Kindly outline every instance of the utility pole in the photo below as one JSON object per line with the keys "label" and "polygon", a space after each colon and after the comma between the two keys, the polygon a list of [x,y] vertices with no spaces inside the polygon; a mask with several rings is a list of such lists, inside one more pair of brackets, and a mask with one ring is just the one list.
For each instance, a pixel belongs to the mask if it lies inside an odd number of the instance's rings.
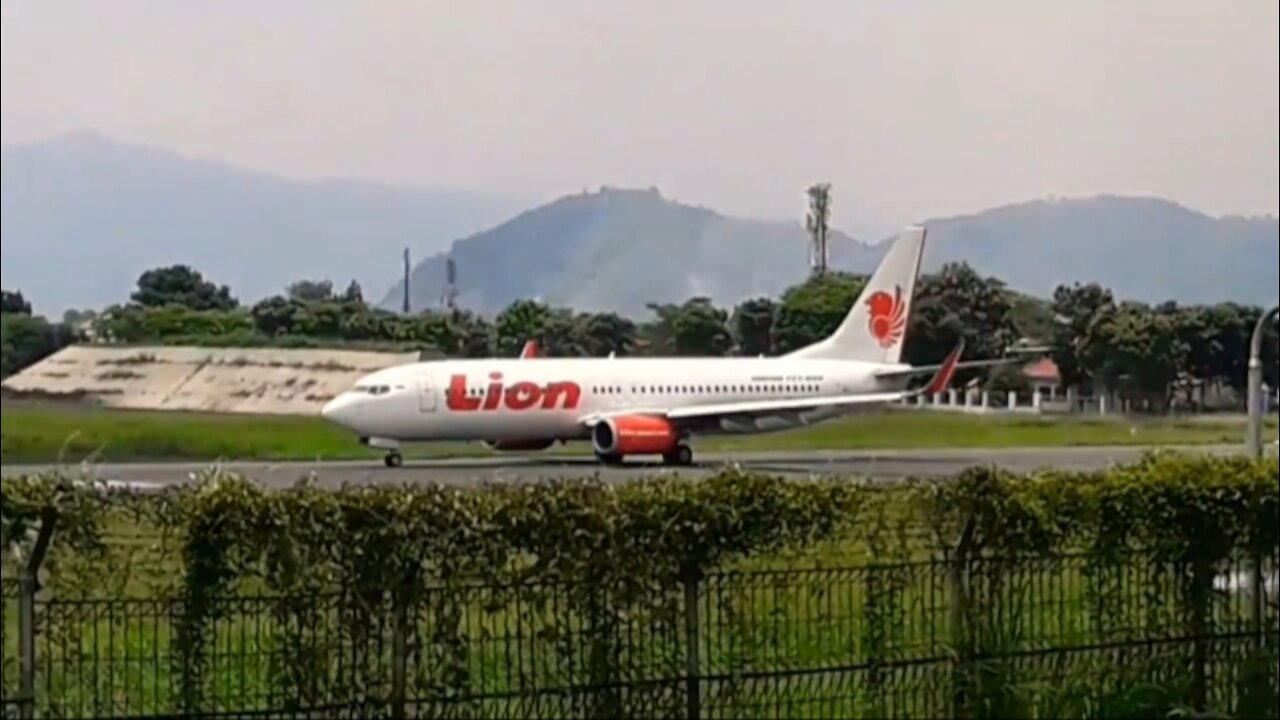
{"label": "utility pole", "polygon": [[806,228],[810,234],[812,241],[810,258],[811,270],[814,275],[822,275],[826,273],[829,261],[828,242],[831,197],[830,193],[831,185],[824,183],[812,186],[808,189],[809,203],[809,213],[806,219]]}
{"label": "utility pole", "polygon": [[409,315],[411,311],[411,304],[410,300],[411,296],[410,290],[411,276],[410,249],[406,247],[403,256],[403,294],[402,311],[404,315]]}
{"label": "utility pole", "polygon": [[1268,325],[1280,314],[1280,307],[1276,307],[1261,317],[1258,322],[1252,337],[1248,371],[1248,435],[1246,439],[1247,452],[1251,458],[1260,459],[1264,453],[1263,435],[1265,398],[1262,391],[1264,370],[1262,354],[1264,336]]}

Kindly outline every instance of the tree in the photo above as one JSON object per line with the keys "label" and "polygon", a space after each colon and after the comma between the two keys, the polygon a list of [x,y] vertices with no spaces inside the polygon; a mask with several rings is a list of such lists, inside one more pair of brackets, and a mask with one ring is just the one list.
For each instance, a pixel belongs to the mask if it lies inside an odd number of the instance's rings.
{"label": "tree", "polygon": [[[1215,358],[1223,352],[1223,348],[1218,344],[1217,331],[1212,324],[1212,314],[1207,308],[1195,307],[1180,307],[1172,302],[1157,308],[1157,313],[1173,322],[1176,343],[1178,382],[1185,393],[1184,400],[1188,405],[1197,404],[1201,407],[1205,405],[1208,386],[1214,377]],[[1198,388],[1199,398],[1194,396]]]}
{"label": "tree", "polygon": [[294,316],[297,304],[281,296],[276,296],[262,300],[253,306],[251,313],[256,330],[269,337],[274,337],[293,334],[295,329]]}
{"label": "tree", "polygon": [[727,326],[728,317],[727,312],[714,306],[709,298],[699,297],[690,300],[682,306],[672,320],[673,341],[675,353],[681,356],[724,356],[733,344]]}
{"label": "tree", "polygon": [[971,359],[994,359],[1004,357],[1006,351],[1018,338],[1018,330],[1014,324],[1012,298],[1001,280],[980,276],[969,264],[946,264],[937,274],[922,277],[918,286],[913,319],[908,331],[904,355],[911,364],[926,364],[939,361],[956,348],[962,338],[966,344],[965,356]]}
{"label": "tree", "polygon": [[775,351],[773,334],[778,312],[778,306],[772,299],[763,297],[745,301],[735,309],[732,320],[733,334],[739,353],[746,356],[769,355]]}
{"label": "tree", "polygon": [[1011,319],[1021,338],[1026,338],[1041,342],[1050,342],[1054,336],[1056,328],[1054,309],[1051,302],[1035,297],[1018,293],[1010,293],[1011,309]]}
{"label": "tree", "polygon": [[32,308],[30,304],[20,292],[12,292],[5,290],[0,292],[0,314],[11,315],[32,315]]}
{"label": "tree", "polygon": [[449,344],[440,346],[441,350],[454,357],[480,358],[493,356],[496,333],[494,327],[479,316],[466,310],[456,309],[447,316],[448,322]]}
{"label": "tree", "polygon": [[537,339],[545,349],[550,343],[546,335],[552,312],[547,305],[531,300],[518,300],[499,313],[495,320],[495,327],[498,354],[505,357],[516,357],[527,340]]}
{"label": "tree", "polygon": [[777,352],[786,353],[819,341],[830,335],[838,328],[865,287],[867,282],[866,278],[836,272],[813,277],[804,283],[786,290],[781,300],[774,337]]}
{"label": "tree", "polygon": [[361,305],[365,304],[362,288],[356,280],[352,280],[343,294],[341,298],[342,302],[349,304],[357,304]]}
{"label": "tree", "polygon": [[49,323],[45,318],[24,314],[2,314],[0,318],[0,376],[7,377],[20,371],[81,340],[81,335],[65,325]]}
{"label": "tree", "polygon": [[289,299],[306,303],[315,303],[330,302],[336,300],[333,283],[328,280],[315,281],[311,280],[301,280],[290,285],[286,290],[286,295]]}
{"label": "tree", "polygon": [[110,307],[95,320],[95,329],[100,338],[109,342],[128,343],[167,343],[180,342],[200,345],[214,339],[236,338],[243,339],[253,336],[254,320],[250,313],[242,310],[220,311],[209,310],[197,311],[184,306],[171,304],[161,307],[150,308],[134,305]]}
{"label": "tree", "polygon": [[196,311],[215,310],[227,311],[239,307],[227,286],[217,286],[205,280],[200,273],[183,264],[145,271],[140,277],[131,299],[136,303],[145,307],[162,307],[166,305],[179,305]]}
{"label": "tree", "polygon": [[1121,395],[1130,399],[1144,401],[1148,409],[1163,412],[1168,408],[1172,386],[1177,377],[1180,354],[1175,320],[1168,314],[1145,312],[1140,307],[1130,306],[1109,315],[1098,327],[1099,338],[1103,346],[1105,359],[1101,370],[1108,387],[1118,389]]}
{"label": "tree", "polygon": [[1083,285],[1077,283],[1073,286],[1060,286],[1055,290],[1052,307],[1055,318],[1055,328],[1052,339],[1051,357],[1058,367],[1065,386],[1081,386],[1101,371],[1100,345],[1097,331],[1101,323],[1117,309],[1113,293],[1095,283]]}
{"label": "tree", "polygon": [[1214,307],[1209,312],[1209,323],[1213,337],[1213,343],[1217,351],[1211,359],[1211,374],[1217,382],[1224,383],[1233,390],[1243,406],[1246,401],[1249,354],[1253,331],[1262,312],[1261,308],[1236,305],[1232,303],[1225,303]]}
{"label": "tree", "polygon": [[68,309],[64,312],[62,320],[63,324],[74,327],[83,323],[94,323],[99,315],[95,310],[84,310]]}
{"label": "tree", "polygon": [[578,316],[577,323],[580,341],[586,355],[596,357],[608,356],[611,352],[621,356],[630,355],[634,350],[637,340],[637,328],[635,323],[614,313],[586,313]]}

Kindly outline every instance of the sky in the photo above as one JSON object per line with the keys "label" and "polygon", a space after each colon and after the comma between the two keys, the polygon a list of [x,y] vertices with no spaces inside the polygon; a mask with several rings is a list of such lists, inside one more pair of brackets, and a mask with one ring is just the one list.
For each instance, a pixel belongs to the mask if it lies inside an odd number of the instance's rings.
{"label": "sky", "polygon": [[1272,0],[788,0],[348,0],[232,0],[153,3],[142,0],[2,0],[2,142],[28,142],[82,129],[300,178],[344,176],[546,198],[607,186],[658,187],[668,197],[738,215],[803,218],[809,184],[831,182],[835,226],[883,229],[1038,197],[1105,193],[1158,195],[1213,214],[1276,214],[1280,191],[1279,4]]}

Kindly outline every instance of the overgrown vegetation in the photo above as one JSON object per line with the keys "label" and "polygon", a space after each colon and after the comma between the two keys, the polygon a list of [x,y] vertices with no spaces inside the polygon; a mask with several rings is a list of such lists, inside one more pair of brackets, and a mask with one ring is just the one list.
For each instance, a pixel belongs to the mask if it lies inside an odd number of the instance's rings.
{"label": "overgrown vegetation", "polygon": [[[7,555],[25,546],[42,507],[57,507],[64,519],[47,572],[53,597],[125,593],[173,599],[173,709],[233,709],[215,702],[243,669],[226,664],[243,610],[225,598],[261,593],[272,618],[272,642],[284,643],[261,678],[265,695],[312,707],[378,708],[392,703],[386,647],[415,648],[403,691],[434,708],[502,714],[484,702],[546,699],[560,689],[581,699],[572,715],[622,717],[683,712],[683,630],[687,622],[686,592],[713,593],[700,607],[705,666],[728,695],[714,699],[735,716],[766,712],[744,688],[780,671],[819,673],[825,667],[848,666],[866,687],[856,698],[816,693],[805,702],[876,716],[894,696],[888,683],[921,662],[939,670],[934,687],[916,693],[945,696],[922,716],[959,709],[972,717],[1035,718],[1051,707],[1057,717],[1142,716],[1191,709],[1241,717],[1276,717],[1275,648],[1278,614],[1272,597],[1254,617],[1216,588],[1221,573],[1234,566],[1274,575],[1280,543],[1280,470],[1274,461],[1167,456],[1102,473],[1013,475],[979,468],[953,479],[891,487],[854,481],[796,481],[732,471],[699,483],[669,478],[618,486],[573,482],[464,491],[420,486],[266,490],[243,478],[217,474],[155,496],[110,492],[51,477],[5,480],[0,511]],[[833,543],[844,549],[844,564],[860,563],[859,594],[833,601],[798,591],[798,557],[819,549],[829,561]],[[1090,660],[1069,663],[1070,672],[1027,662],[1027,654],[1051,651]],[[775,634],[783,626],[816,634],[784,653]],[[782,557],[790,557],[790,570],[774,575],[742,574]],[[490,683],[499,664],[509,674],[499,696]],[[774,589],[764,597],[743,584],[763,582]],[[1045,583],[1059,587],[1052,603],[1044,602]],[[1151,652],[1154,641],[1175,655]]]}
{"label": "overgrown vegetation", "polygon": [[[421,351],[440,357],[515,356],[526,340],[535,339],[550,356],[778,354],[815,342],[835,330],[866,283],[865,278],[839,273],[820,274],[786,291],[780,298],[753,297],[732,308],[720,308],[704,297],[678,303],[651,303],[652,318],[625,318],[613,313],[585,312],[521,299],[491,319],[462,310],[405,316],[369,307],[356,283],[339,294],[328,280],[296,282],[283,294],[243,308],[225,286],[217,286],[189,267],[176,266],[144,272],[130,301],[98,312],[70,313],[62,324],[37,328],[24,299],[10,292],[6,311],[5,374],[9,374],[78,339],[83,325],[100,341],[122,344],[360,348]],[[997,278],[984,277],[965,264],[952,264],[920,280],[904,358],[912,364],[937,363],[964,338],[969,360],[1004,357],[1021,338],[1048,345],[1068,384],[1095,393],[1110,393],[1152,412],[1206,405],[1212,390],[1227,390],[1243,404],[1249,339],[1263,309],[1226,303],[1211,307],[1153,306],[1119,301],[1097,284],[1059,287],[1052,299],[1044,300],[1013,293]],[[1275,387],[1279,340],[1273,329],[1266,342],[1268,381]]]}
{"label": "overgrown vegetation", "polygon": [[[0,459],[7,464],[156,461],[376,459],[379,454],[355,443],[350,435],[318,418],[108,410],[84,405],[26,402],[6,398],[4,413],[0,415]],[[1168,446],[1239,443],[1244,434],[1243,420],[1213,421],[1154,419],[1136,420],[990,416],[986,417],[904,410],[854,416],[816,426],[768,435],[706,437],[698,442],[699,452],[741,452],[825,450],[1106,446]],[[406,453],[411,459],[495,455],[480,444],[452,442],[407,446]],[[588,444],[578,443],[547,450],[552,455],[591,455]],[[1274,439],[1277,430],[1273,419],[1267,432]]]}

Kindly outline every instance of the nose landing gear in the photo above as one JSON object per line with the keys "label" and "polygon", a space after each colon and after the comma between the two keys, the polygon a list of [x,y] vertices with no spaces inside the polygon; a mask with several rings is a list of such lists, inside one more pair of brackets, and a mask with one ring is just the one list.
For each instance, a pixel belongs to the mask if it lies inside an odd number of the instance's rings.
{"label": "nose landing gear", "polygon": [[391,450],[386,455],[384,459],[385,467],[394,469],[402,467],[403,463],[403,455],[397,450]]}

